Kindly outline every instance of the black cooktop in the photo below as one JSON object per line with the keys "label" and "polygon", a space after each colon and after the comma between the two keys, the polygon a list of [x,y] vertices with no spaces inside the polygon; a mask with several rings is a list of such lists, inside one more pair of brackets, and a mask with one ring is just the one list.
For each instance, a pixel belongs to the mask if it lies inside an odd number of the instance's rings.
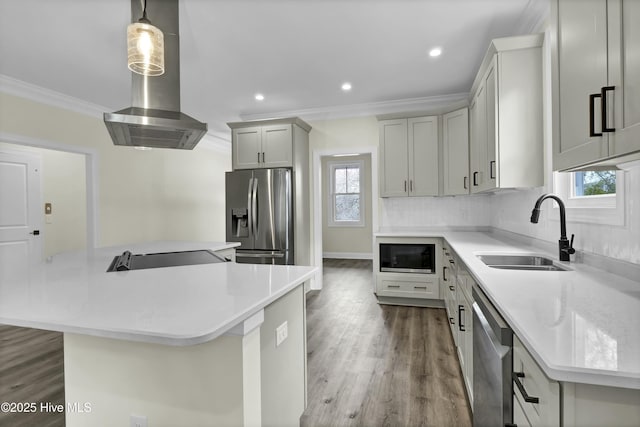
{"label": "black cooktop", "polygon": [[144,254],[132,254],[130,251],[126,251],[121,255],[114,257],[106,272],[135,270],[144,269],[192,265],[215,263],[226,262],[227,260],[208,250],[195,250],[193,251],[187,251]]}

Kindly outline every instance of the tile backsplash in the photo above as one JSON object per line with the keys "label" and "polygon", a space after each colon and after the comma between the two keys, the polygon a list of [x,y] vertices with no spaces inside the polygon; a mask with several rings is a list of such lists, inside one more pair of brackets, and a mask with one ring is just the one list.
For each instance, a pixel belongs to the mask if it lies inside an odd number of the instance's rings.
{"label": "tile backsplash", "polygon": [[467,226],[487,226],[491,224],[489,197],[481,195],[479,196],[444,197],[412,197],[384,198],[380,199],[380,227],[444,227]]}

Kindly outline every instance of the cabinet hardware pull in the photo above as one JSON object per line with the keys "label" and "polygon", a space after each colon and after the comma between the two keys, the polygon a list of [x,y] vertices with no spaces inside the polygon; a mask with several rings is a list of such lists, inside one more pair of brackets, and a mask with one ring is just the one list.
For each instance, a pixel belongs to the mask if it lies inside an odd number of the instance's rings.
{"label": "cabinet hardware pull", "polygon": [[454,319],[451,317],[449,317],[450,324],[454,325],[455,323],[454,324]]}
{"label": "cabinet hardware pull", "polygon": [[407,180],[404,180],[404,191],[407,192]]}
{"label": "cabinet hardware pull", "polygon": [[428,288],[425,286],[414,286],[414,289],[420,289],[425,290]]}
{"label": "cabinet hardware pull", "polygon": [[257,162],[260,163],[260,152],[258,152],[257,155]]}
{"label": "cabinet hardware pull", "polygon": [[608,106],[607,97],[607,92],[615,90],[615,86],[606,86],[601,88],[601,132],[615,132],[615,127],[611,128],[607,127],[607,104]]}
{"label": "cabinet hardware pull", "polygon": [[595,130],[595,118],[594,120],[595,112],[595,98],[600,98],[603,96],[600,94],[589,94],[589,133],[590,137],[598,136],[602,136],[602,133],[596,133]]}
{"label": "cabinet hardware pull", "polygon": [[455,291],[455,289],[453,285],[450,285],[449,287],[450,291]]}
{"label": "cabinet hardware pull", "polygon": [[459,330],[463,332],[465,332],[465,325],[463,325],[462,318],[462,314],[465,310],[463,305],[458,305],[458,309],[459,325]]}
{"label": "cabinet hardware pull", "polygon": [[529,396],[519,378],[524,378],[525,376],[524,372],[513,372],[512,375],[513,382],[514,382],[522,395],[525,401],[525,402],[539,404],[539,398],[535,397]]}
{"label": "cabinet hardware pull", "polygon": [[468,177],[466,176],[464,176],[463,179],[463,187],[465,190],[468,189],[467,184]]}
{"label": "cabinet hardware pull", "polygon": [[490,179],[496,179],[495,169],[496,161],[490,161]]}
{"label": "cabinet hardware pull", "polygon": [[400,285],[388,285],[388,288],[400,288]]}
{"label": "cabinet hardware pull", "polygon": [[449,262],[449,263],[453,265],[454,264],[455,264],[454,260],[450,259]]}
{"label": "cabinet hardware pull", "polygon": [[448,268],[449,267],[444,266],[443,269],[443,281],[448,281],[447,277],[446,276],[446,272]]}
{"label": "cabinet hardware pull", "polygon": [[477,172],[473,172],[473,186],[478,186],[478,184],[477,180],[478,172],[476,171]]}
{"label": "cabinet hardware pull", "polygon": [[409,180],[409,184],[410,192],[413,192],[413,180]]}
{"label": "cabinet hardware pull", "polygon": [[262,162],[265,163],[265,154],[266,153],[262,152]]}

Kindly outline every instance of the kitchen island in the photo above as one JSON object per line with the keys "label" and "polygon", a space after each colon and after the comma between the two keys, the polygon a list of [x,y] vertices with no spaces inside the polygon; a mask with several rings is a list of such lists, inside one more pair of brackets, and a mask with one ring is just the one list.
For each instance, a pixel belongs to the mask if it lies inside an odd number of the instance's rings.
{"label": "kitchen island", "polygon": [[[305,404],[306,386],[305,311],[303,284],[316,272],[314,267],[237,264],[230,262],[127,271],[105,272],[113,258],[126,250],[141,254],[206,249],[221,252],[237,245],[220,243],[156,242],[147,244],[97,249],[91,251],[61,254],[41,263],[16,267],[0,281],[0,323],[63,332],[64,338],[66,420],[68,426],[128,425],[131,415],[146,417],[152,426],[199,425],[297,425]],[[276,347],[276,328],[287,336]]]}

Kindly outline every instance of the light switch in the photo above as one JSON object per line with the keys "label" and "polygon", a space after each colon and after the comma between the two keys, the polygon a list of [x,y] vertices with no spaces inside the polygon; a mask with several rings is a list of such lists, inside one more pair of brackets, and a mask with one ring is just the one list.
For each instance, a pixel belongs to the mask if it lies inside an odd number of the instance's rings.
{"label": "light switch", "polygon": [[52,204],[50,203],[45,203],[45,215],[48,215],[52,214]]}

